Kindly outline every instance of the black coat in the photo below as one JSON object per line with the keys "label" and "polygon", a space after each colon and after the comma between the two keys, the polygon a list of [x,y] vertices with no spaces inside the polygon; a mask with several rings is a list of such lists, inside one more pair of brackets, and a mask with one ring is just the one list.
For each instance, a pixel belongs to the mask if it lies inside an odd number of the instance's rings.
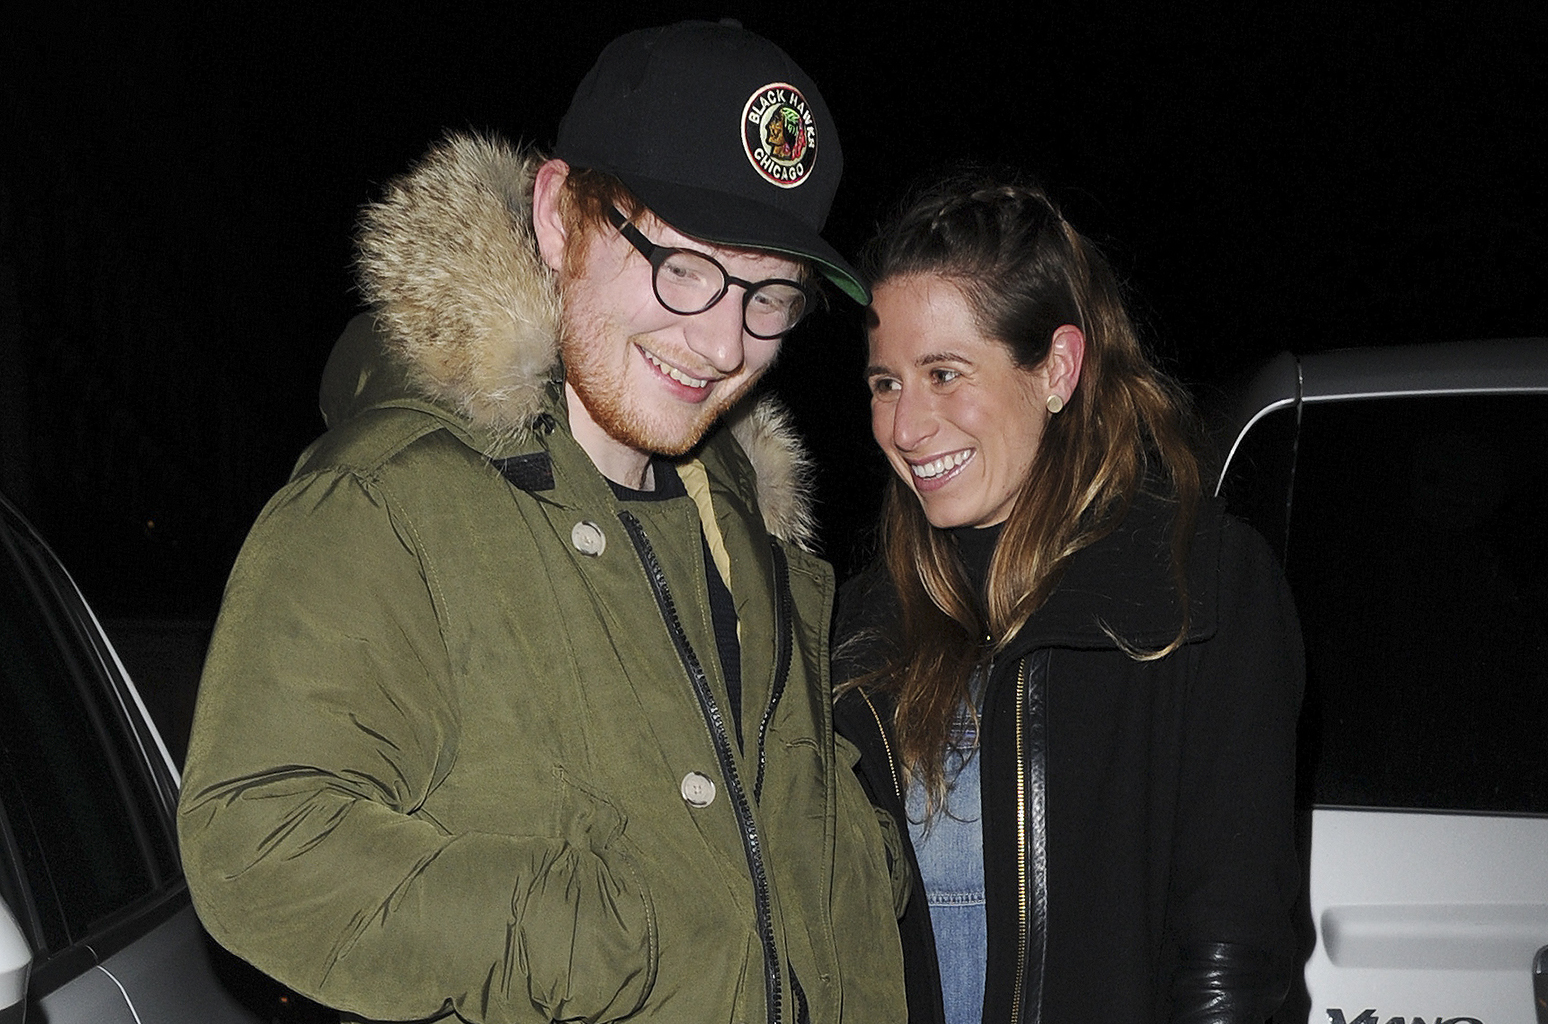
{"label": "black coat", "polygon": [[[1186,644],[1164,659],[1140,662],[1122,651],[1112,635],[1139,649],[1159,649],[1175,637],[1181,616],[1169,565],[1171,506],[1141,495],[1116,531],[1072,557],[1056,590],[994,663],[980,727],[988,940],[984,1021],[1262,1022],[1282,1000],[1295,966],[1295,908],[1300,876],[1294,845],[1295,727],[1304,680],[1301,638],[1289,591],[1267,546],[1249,528],[1205,503],[1188,562],[1190,621]],[[875,565],[844,587],[838,615],[839,681],[877,665],[896,615],[896,601],[884,572]],[[904,812],[890,735],[891,705],[885,694],[849,691],[839,703],[835,725],[862,750],[859,772],[873,801],[902,820]],[[915,863],[915,891],[901,922],[914,1024],[943,1019],[929,914]]]}

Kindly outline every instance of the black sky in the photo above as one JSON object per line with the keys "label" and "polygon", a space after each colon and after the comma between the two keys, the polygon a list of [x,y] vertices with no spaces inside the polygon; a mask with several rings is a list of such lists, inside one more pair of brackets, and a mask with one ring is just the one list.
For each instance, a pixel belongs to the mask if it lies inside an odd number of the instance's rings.
{"label": "black sky", "polygon": [[[1548,4],[1397,4],[1293,13],[1276,5],[1091,4],[885,4],[596,6],[500,4],[160,4],[143,11],[5,15],[0,29],[0,429],[0,485],[52,537],[92,598],[118,612],[210,612],[244,529],[322,423],[314,410],[317,379],[332,339],[353,310],[349,237],[356,209],[447,128],[472,128],[548,144],[572,89],[603,44],[623,30],[682,17],[733,15],[788,49],[820,85],[839,123],[848,167],[828,233],[847,252],[860,246],[882,208],[914,174],[961,157],[1013,165],[1048,183],[1077,225],[1100,241],[1132,288],[1149,343],[1188,383],[1208,387],[1273,350],[1548,333],[1548,212],[1543,183]],[[842,307],[791,339],[772,383],[790,399],[820,458],[828,553],[846,565],[882,475],[868,437],[856,313]]]}

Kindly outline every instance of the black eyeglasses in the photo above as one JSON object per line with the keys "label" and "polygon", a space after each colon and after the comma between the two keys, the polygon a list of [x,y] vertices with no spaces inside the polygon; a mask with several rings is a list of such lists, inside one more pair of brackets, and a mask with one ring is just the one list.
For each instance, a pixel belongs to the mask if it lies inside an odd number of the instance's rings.
{"label": "black eyeglasses", "polygon": [[744,288],[743,309],[744,330],[754,337],[767,340],[781,337],[797,326],[812,304],[812,294],[807,287],[793,280],[773,279],[753,282],[731,276],[720,263],[705,253],[687,249],[657,245],[646,238],[617,208],[609,209],[609,220],[652,266],[654,294],[663,307],[680,315],[692,315],[704,312],[716,305],[727,293],[731,284]]}

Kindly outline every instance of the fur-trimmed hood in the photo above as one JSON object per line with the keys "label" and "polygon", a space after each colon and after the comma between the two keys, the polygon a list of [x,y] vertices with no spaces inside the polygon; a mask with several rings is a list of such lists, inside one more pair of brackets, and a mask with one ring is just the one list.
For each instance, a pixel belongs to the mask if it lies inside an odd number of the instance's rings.
{"label": "fur-trimmed hood", "polygon": [[[362,344],[363,325],[345,334],[324,377],[324,414],[331,424],[382,400],[381,385],[361,363],[385,348],[410,396],[449,411],[478,433],[512,442],[530,437],[534,422],[561,400],[562,367],[558,344],[561,304],[555,278],[539,255],[531,224],[532,180],[544,157],[496,138],[451,133],[406,174],[390,182],[382,199],[365,207],[359,228],[357,274],[360,290],[373,309],[375,343]],[[813,466],[783,407],[772,398],[741,402],[727,417],[727,425],[754,467],[766,528],[780,538],[810,549],[816,533],[810,502]]]}

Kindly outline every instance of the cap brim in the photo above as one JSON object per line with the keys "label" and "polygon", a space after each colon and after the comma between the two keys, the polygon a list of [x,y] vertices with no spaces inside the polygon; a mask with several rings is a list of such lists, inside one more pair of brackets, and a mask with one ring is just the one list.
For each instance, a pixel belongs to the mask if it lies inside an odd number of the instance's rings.
{"label": "cap brim", "polygon": [[738,196],[624,172],[612,171],[654,214],[680,232],[719,245],[771,251],[811,261],[820,273],[858,304],[868,305],[872,296],[862,277],[835,249],[812,230],[788,214]]}

